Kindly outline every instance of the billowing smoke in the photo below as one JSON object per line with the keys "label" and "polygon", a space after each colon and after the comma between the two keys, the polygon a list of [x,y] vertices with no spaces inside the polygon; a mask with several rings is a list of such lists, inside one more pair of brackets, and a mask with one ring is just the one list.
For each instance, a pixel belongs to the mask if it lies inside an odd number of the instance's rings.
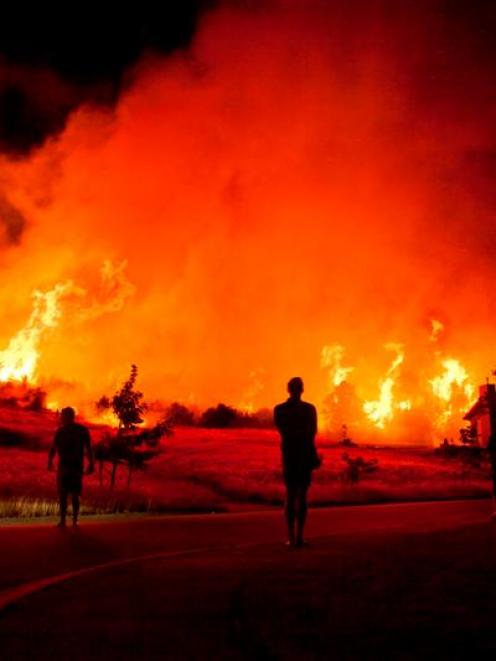
{"label": "billowing smoke", "polygon": [[[477,35],[453,3],[333,2],[280,1],[259,3],[228,3],[205,16],[190,47],[163,57],[148,52],[133,71],[133,82],[120,97],[113,113],[87,103],[71,113],[64,131],[26,159],[1,162],[0,179],[12,203],[31,219],[21,245],[1,254],[0,299],[5,316],[0,335],[2,347],[29,315],[30,291],[70,279],[88,291],[97,286],[101,263],[127,261],[125,277],[134,290],[109,315],[74,319],[69,311],[45,340],[38,371],[44,377],[77,383],[92,398],[122,380],[132,361],[140,367],[141,388],[152,397],[210,404],[219,401],[267,406],[284,395],[285,381],[296,374],[304,376],[308,397],[319,403],[329,391],[329,373],[321,364],[323,346],[340,346],[350,382],[362,400],[379,401],[380,379],[396,378],[399,402],[413,402],[442,369],[443,359],[459,358],[476,384],[495,364],[493,333],[496,309],[493,287],[496,238],[494,233],[495,103],[489,42]],[[391,373],[391,346],[400,347],[404,357]],[[443,326],[432,342],[433,320]]]}

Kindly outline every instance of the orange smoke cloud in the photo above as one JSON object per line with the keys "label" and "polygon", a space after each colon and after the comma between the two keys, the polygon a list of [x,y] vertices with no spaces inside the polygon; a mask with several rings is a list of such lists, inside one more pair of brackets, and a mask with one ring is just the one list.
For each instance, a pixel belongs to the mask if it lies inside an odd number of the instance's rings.
{"label": "orange smoke cloud", "polygon": [[[349,379],[362,401],[379,402],[379,383],[387,376],[392,357],[384,345],[401,345],[404,358],[395,370],[398,401],[415,401],[443,369],[442,360],[459,358],[476,384],[494,364],[491,336],[495,312],[492,293],[493,268],[483,233],[490,214],[483,181],[474,170],[462,177],[468,156],[485,148],[490,133],[483,123],[436,106],[427,107],[424,75],[434,48],[427,43],[412,51],[431,14],[413,23],[380,10],[381,2],[362,12],[339,9],[340,3],[273,2],[255,12],[227,6],[207,15],[191,48],[164,60],[150,55],[133,72],[132,83],[112,113],[84,106],[72,114],[65,131],[24,162],[1,161],[0,189],[28,220],[21,244],[0,252],[2,323],[0,347],[4,347],[30,316],[30,293],[71,279],[86,295],[64,305],[58,325],[40,338],[39,379],[73,384],[73,397],[90,400],[120,383],[132,361],[140,367],[140,386],[149,397],[209,404],[219,401],[264,407],[283,397],[288,376],[303,375],[308,397],[320,403],[329,391],[329,372],[320,360],[324,346],[341,346]],[[102,264],[114,264],[111,280],[120,293],[102,295]],[[431,318],[445,327],[432,338]]]}

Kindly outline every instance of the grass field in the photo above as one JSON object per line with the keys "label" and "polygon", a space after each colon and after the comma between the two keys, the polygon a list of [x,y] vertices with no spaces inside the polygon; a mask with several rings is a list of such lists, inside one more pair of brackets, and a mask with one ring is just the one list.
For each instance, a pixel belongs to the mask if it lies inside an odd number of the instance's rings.
{"label": "grass field", "polygon": [[[105,468],[104,483],[100,486],[98,473],[86,478],[83,502],[83,513],[94,513],[127,511],[152,512],[176,511],[183,512],[223,511],[258,506],[280,505],[283,500],[283,488],[281,479],[279,441],[276,431],[247,429],[209,430],[194,428],[177,428],[173,437],[162,440],[159,456],[150,462],[146,470],[135,473],[129,487],[127,483],[127,468],[120,466],[114,491],[109,488],[109,467]],[[393,447],[379,448],[370,447],[342,448],[320,438],[317,446],[324,459],[323,467],[315,472],[310,497],[313,505],[361,503],[488,496],[490,491],[489,466],[485,461],[479,466],[456,459],[448,459],[436,455],[432,448]],[[55,475],[46,471],[47,451],[56,421],[52,414],[35,414],[9,410],[0,412],[0,430],[9,430],[21,436],[20,443],[0,445],[0,517],[19,516],[42,516],[56,513]],[[374,471],[361,473],[357,483],[351,483],[347,463],[342,459],[345,451],[352,458],[361,457],[367,462],[378,462]],[[101,434],[103,428],[94,427],[91,432],[96,440]]]}

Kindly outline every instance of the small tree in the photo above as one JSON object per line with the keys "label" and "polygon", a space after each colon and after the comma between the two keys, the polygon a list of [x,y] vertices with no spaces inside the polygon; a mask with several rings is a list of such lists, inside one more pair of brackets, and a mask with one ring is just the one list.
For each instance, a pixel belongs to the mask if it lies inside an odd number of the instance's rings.
{"label": "small tree", "polygon": [[[117,468],[120,461],[127,460],[131,472],[130,451],[129,444],[124,436],[128,433],[134,431],[138,425],[143,423],[142,415],[146,410],[146,405],[143,401],[143,393],[134,389],[138,372],[137,366],[133,363],[129,377],[111,399],[106,396],[101,397],[96,404],[98,411],[106,410],[111,408],[119,421],[117,436],[109,445],[108,457],[112,464],[111,486],[114,487]],[[102,463],[100,463],[100,474],[102,477]]]}
{"label": "small tree", "polygon": [[137,425],[143,423],[142,415],[146,410],[146,406],[143,401],[143,393],[134,389],[138,371],[137,367],[134,363],[131,367],[130,376],[119,391],[113,397],[111,403],[112,408],[119,421],[119,428],[120,432],[133,431]]}

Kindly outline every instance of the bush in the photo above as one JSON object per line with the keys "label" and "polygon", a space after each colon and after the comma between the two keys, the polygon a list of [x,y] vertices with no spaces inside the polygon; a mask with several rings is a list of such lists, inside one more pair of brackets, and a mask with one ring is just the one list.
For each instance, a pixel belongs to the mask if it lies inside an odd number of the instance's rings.
{"label": "bush", "polygon": [[173,402],[165,409],[165,418],[172,426],[194,426],[195,422],[195,415],[193,411],[186,406],[178,402]]}
{"label": "bush", "polygon": [[253,413],[243,412],[221,403],[216,406],[205,410],[200,417],[197,426],[209,428],[273,428],[274,426],[272,410],[267,408],[259,410]]}
{"label": "bush", "polygon": [[483,461],[485,453],[483,448],[479,446],[449,444],[444,442],[434,451],[435,455],[439,456],[445,459],[460,460],[465,463],[474,467],[479,467]]}
{"label": "bush", "polygon": [[365,474],[369,474],[378,470],[378,459],[373,459],[369,461],[365,460],[360,456],[355,458],[350,457],[345,451],[342,456],[343,460],[347,465],[343,473],[343,477],[348,483],[355,484],[359,482]]}
{"label": "bush", "polygon": [[244,426],[249,427],[264,429],[269,429],[274,428],[273,410],[268,408],[263,408],[258,410],[253,413],[247,413],[243,415]]}
{"label": "bush", "polygon": [[9,382],[0,384],[0,405],[9,407],[25,409],[35,411],[42,411],[46,405],[46,392],[38,387],[31,387],[25,382],[20,383]]}
{"label": "bush", "polygon": [[21,432],[5,428],[0,428],[0,446],[5,447],[16,447],[20,446],[27,445],[29,440],[27,436]]}
{"label": "bush", "polygon": [[212,407],[205,410],[201,416],[199,423],[200,426],[208,428],[226,428],[236,426],[236,422],[239,418],[239,413],[236,409],[221,403],[214,407]]}

